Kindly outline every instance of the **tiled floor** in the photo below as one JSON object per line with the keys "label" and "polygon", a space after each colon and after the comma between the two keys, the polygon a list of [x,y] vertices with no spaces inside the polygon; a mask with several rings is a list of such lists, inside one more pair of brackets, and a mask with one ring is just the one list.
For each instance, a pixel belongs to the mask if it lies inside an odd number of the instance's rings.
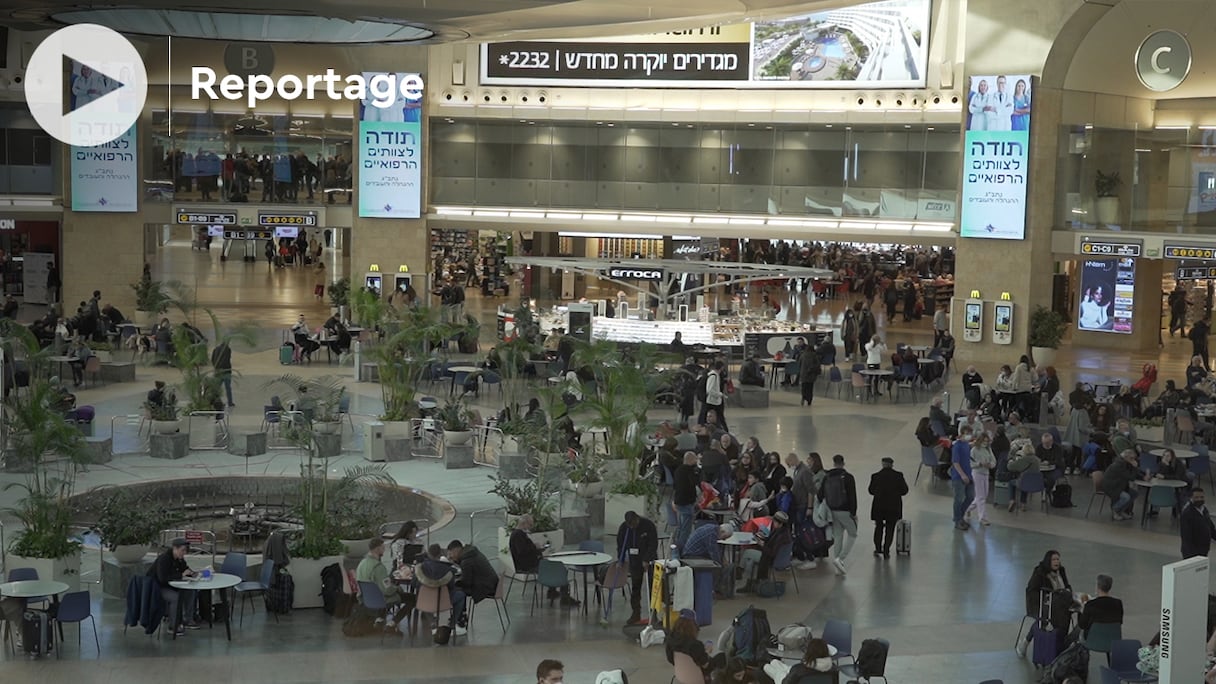
{"label": "tiled floor", "polygon": [[[910,558],[874,559],[871,554],[866,483],[882,456],[892,456],[911,482],[920,456],[911,431],[928,397],[917,402],[861,404],[820,395],[812,409],[799,408],[795,392],[777,391],[768,410],[729,410],[730,424],[740,436],[757,435],[767,450],[845,454],[859,482],[861,537],[847,562],[849,574],[841,579],[825,568],[799,573],[800,591],[779,601],[759,600],[774,627],[802,620],[818,631],[826,618],[844,618],[855,624],[854,645],[869,636],[883,636],[892,642],[891,679],[896,682],[1031,682],[1034,670],[1010,648],[1023,608],[1023,588],[1031,569],[1048,548],[1060,549],[1077,590],[1089,589],[1097,572],[1111,573],[1126,607],[1125,635],[1147,641],[1155,632],[1160,566],[1178,556],[1177,533],[1168,516],[1152,521],[1146,531],[1134,523],[1113,523],[1104,515],[1083,519],[1084,508],[1015,514],[992,511],[993,526],[960,533],[951,528],[948,488],[925,476],[905,500],[906,517],[913,522],[915,550]],[[318,610],[297,611],[277,624],[258,611],[226,643],[220,630],[194,632],[176,642],[147,637],[138,629],[123,634],[120,602],[93,586],[102,646],[99,658],[86,631],[83,649],[76,648],[72,625],[62,659],[31,661],[5,653],[0,660],[0,680],[7,684],[72,681],[173,684],[186,681],[326,683],[435,682],[446,684],[527,684],[538,660],[551,657],[565,661],[569,684],[589,683],[600,670],[624,668],[633,682],[666,683],[672,674],[660,648],[641,649],[625,639],[620,628],[629,608],[618,595],[609,626],[575,611],[541,606],[532,618],[518,588],[510,600],[512,622],[504,635],[491,606],[481,606],[469,638],[449,647],[343,637],[339,624]],[[233,355],[238,372],[234,425],[255,427],[268,394],[265,383],[283,371],[273,350],[280,327],[292,323],[301,308],[319,324],[325,307],[312,301],[306,273],[266,273],[265,264],[189,264],[202,254],[169,250],[174,277],[221,278],[219,289],[205,288],[203,299],[221,305],[230,297],[238,305],[223,309],[228,315],[260,322],[265,343]],[[117,423],[116,448],[124,454],[81,475],[80,487],[208,473],[237,476],[295,472],[299,456],[283,450],[247,461],[221,452],[197,452],[178,462],[155,461],[142,454],[134,429]],[[440,495],[455,505],[457,516],[435,539],[471,539],[495,557],[495,518],[469,518],[469,512],[494,506],[484,469],[454,473],[435,461],[412,461],[389,466],[398,483]],[[97,406],[99,430],[108,431],[111,417],[135,412],[154,379],[174,380],[169,368],[139,367],[138,382],[82,389],[79,402]],[[380,411],[379,387],[351,379],[356,428],[344,437],[345,454],[329,464],[335,470],[361,461],[361,424]],[[1077,371],[1137,375],[1141,358],[1114,358],[1097,351],[1062,350],[1059,365],[1067,382]],[[798,300],[785,309],[799,316],[827,320],[839,316],[841,304]],[[714,623],[702,632],[713,639],[749,601],[744,596],[715,605]],[[1168,339],[1162,358],[1162,378],[1180,377],[1185,349]],[[929,321],[909,327],[901,323],[887,333],[890,340],[926,341]],[[289,370],[307,375],[333,373],[352,378],[353,368],[317,364]],[[470,295],[468,308],[488,322],[496,305]],[[1090,484],[1075,477],[1075,503],[1088,502]],[[0,490],[0,507],[13,504],[17,492]],[[0,485],[21,481],[21,476],[0,475]],[[250,303],[245,290],[266,283]],[[961,392],[955,379],[947,386],[957,397]]]}

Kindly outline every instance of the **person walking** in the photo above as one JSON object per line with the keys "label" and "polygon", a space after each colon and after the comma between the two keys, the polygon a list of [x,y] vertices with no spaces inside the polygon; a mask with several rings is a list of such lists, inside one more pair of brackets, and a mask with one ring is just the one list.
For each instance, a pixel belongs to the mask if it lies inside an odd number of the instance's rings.
{"label": "person walking", "polygon": [[964,521],[969,523],[973,510],[980,525],[990,526],[986,511],[986,504],[990,489],[990,478],[992,470],[996,468],[996,458],[991,449],[991,439],[986,432],[978,432],[971,444],[970,457],[972,468],[974,488],[974,495],[973,500],[964,517]]}
{"label": "person walking", "polygon": [[212,352],[211,359],[217,377],[225,389],[228,408],[235,407],[232,391],[232,375],[231,354],[230,343],[226,340],[222,340]]}
{"label": "person walking", "polygon": [[934,338],[933,347],[939,347],[944,333],[949,327],[949,321],[948,304],[942,304],[935,313],[933,318]]}
{"label": "person walking", "polygon": [[798,376],[801,389],[801,405],[811,406],[814,398],[814,385],[821,373],[820,360],[815,350],[808,347],[800,356]]}
{"label": "person walking", "polygon": [[1168,295],[1168,307],[1170,312],[1171,318],[1169,326],[1169,333],[1172,338],[1176,330],[1182,335],[1186,335],[1185,325],[1186,319],[1187,297],[1186,292],[1181,283],[1177,283],[1176,288]]}
{"label": "person walking", "polygon": [[1206,316],[1193,324],[1191,330],[1187,335],[1193,344],[1192,356],[1198,356],[1202,358],[1204,368],[1208,370],[1212,370],[1209,359],[1208,344],[1208,336],[1210,332],[1210,319]]}
{"label": "person walking", "polygon": [[725,395],[725,390],[722,378],[724,367],[723,361],[719,360],[714,362],[704,379],[705,398],[702,403],[698,423],[706,424],[707,414],[711,410],[716,413],[719,425],[723,431],[729,431],[724,415]]}
{"label": "person walking", "polygon": [[843,564],[857,538],[857,526],[856,513],[857,507],[856,484],[853,475],[847,472],[844,467],[845,461],[843,455],[838,454],[833,457],[833,469],[828,471],[818,491],[819,500],[825,502],[831,513],[830,520],[833,533],[835,556],[832,561],[838,575],[843,575],[847,572]]}
{"label": "person walking", "polygon": [[794,501],[793,509],[795,525],[799,532],[807,525],[812,513],[813,495],[816,490],[814,484],[814,475],[811,471],[809,464],[802,462],[796,454],[792,452],[786,455],[786,472],[793,482],[791,491]]}
{"label": "person walking", "polygon": [[959,437],[954,443],[951,450],[951,461],[950,474],[953,493],[953,520],[956,530],[967,530],[971,526],[964,520],[964,514],[970,506],[975,496],[975,489],[971,457],[971,427],[964,425],[960,431]]}
{"label": "person walking", "polygon": [[1184,559],[1194,557],[1206,557],[1209,553],[1212,540],[1216,538],[1216,528],[1205,505],[1205,493],[1202,487],[1196,487],[1191,490],[1190,500],[1181,513],[1179,522],[1181,542],[1181,551]]}
{"label": "person walking", "polygon": [[872,475],[868,490],[873,497],[871,512],[871,520],[875,523],[874,538],[874,555],[889,558],[896,526],[902,517],[902,497],[908,494],[909,488],[902,473],[894,469],[894,460],[890,457],[882,457],[881,462],[881,469]]}

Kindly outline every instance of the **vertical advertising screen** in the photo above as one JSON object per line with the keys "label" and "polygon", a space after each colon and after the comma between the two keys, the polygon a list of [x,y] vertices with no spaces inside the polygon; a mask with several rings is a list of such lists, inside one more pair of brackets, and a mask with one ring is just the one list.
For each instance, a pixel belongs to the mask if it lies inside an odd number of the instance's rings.
{"label": "vertical advertising screen", "polygon": [[1079,329],[1085,331],[1129,334],[1133,332],[1134,287],[1135,283],[1135,260],[1131,258],[1111,259],[1086,259],[1082,263],[1078,324]]}
{"label": "vertical advertising screen", "polygon": [[962,237],[1022,240],[1025,235],[1032,77],[1025,75],[975,75],[968,78],[964,162],[960,232]]}
{"label": "vertical advertising screen", "polygon": [[[88,147],[72,146],[70,163],[71,209],[80,212],[134,212],[138,210],[138,183],[136,126],[132,126],[119,137],[106,144]],[[89,66],[73,61],[70,79],[70,109],[76,111],[103,97],[121,98],[117,105],[134,107],[138,105],[123,84],[132,82],[131,66],[119,64],[99,64],[94,66],[103,71],[95,71]]]}
{"label": "vertical advertising screen", "polygon": [[[359,181],[360,189],[359,216],[367,218],[419,218],[421,209],[422,161],[421,99],[408,100],[398,89],[396,100],[389,107],[374,106],[369,87],[369,98],[360,103],[359,122]],[[415,74],[396,73],[396,82],[400,83],[408,77],[415,77],[421,84],[421,77]],[[363,73],[364,78],[370,82],[378,73]]]}

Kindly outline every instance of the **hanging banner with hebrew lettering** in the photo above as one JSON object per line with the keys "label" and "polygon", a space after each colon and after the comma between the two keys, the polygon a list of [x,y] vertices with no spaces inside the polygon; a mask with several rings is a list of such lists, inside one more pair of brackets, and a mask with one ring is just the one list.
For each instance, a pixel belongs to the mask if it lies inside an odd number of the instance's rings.
{"label": "hanging banner with hebrew lettering", "polygon": [[1028,177],[1030,112],[1032,99],[1030,75],[998,75],[994,76],[973,76],[968,79],[968,96],[965,117],[966,126],[960,231],[962,237],[989,238],[1018,240],[1025,238]]}
{"label": "hanging banner with hebrew lettering", "polygon": [[[367,218],[419,218],[421,214],[422,168],[422,99],[409,99],[399,91],[395,101],[387,107],[376,106],[369,88],[369,98],[360,104],[359,129],[359,216]],[[397,73],[394,82],[405,83],[409,74]],[[377,73],[363,73],[364,79],[370,82]]]}
{"label": "hanging banner with hebrew lettering", "polygon": [[[138,195],[139,189],[136,128],[133,124],[127,131],[109,143],[90,147],[70,146],[70,170],[71,210],[78,212],[138,212]],[[76,111],[122,87],[122,82],[129,82],[130,67],[96,63],[97,72],[88,66],[72,61],[70,110]]]}

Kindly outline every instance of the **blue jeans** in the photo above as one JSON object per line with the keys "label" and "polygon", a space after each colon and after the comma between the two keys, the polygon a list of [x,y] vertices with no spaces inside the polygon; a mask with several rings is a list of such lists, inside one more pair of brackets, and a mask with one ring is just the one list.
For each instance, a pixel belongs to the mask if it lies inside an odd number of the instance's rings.
{"label": "blue jeans", "polygon": [[228,406],[234,406],[232,391],[232,378],[231,373],[220,374],[220,381],[225,389],[227,402]]}
{"label": "blue jeans", "polygon": [[1112,501],[1111,507],[1113,512],[1118,513],[1123,513],[1128,511],[1132,508],[1137,492],[1126,490],[1119,494],[1118,498]]}
{"label": "blue jeans", "polygon": [[974,482],[969,482],[965,483],[960,479],[951,479],[951,485],[953,492],[953,521],[957,524],[963,520],[964,514],[971,504],[975,496],[975,491]]}
{"label": "blue jeans", "polygon": [[696,507],[694,503],[687,505],[675,505],[678,525],[676,536],[674,542],[678,549],[682,550],[684,545],[691,533],[696,512]]}
{"label": "blue jeans", "polygon": [[464,619],[467,595],[462,589],[453,587],[451,591],[451,600],[453,607],[452,615],[453,625],[457,624]]}

